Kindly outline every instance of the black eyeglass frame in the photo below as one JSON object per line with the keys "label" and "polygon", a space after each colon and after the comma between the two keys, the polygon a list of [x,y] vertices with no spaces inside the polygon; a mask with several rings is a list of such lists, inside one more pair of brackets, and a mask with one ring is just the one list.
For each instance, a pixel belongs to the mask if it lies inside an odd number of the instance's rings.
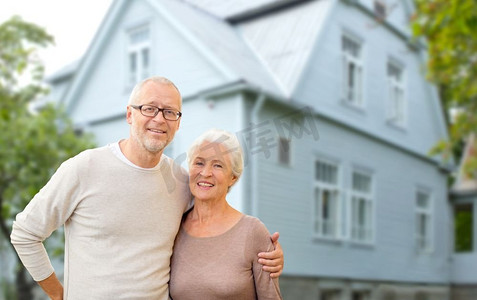
{"label": "black eyeglass frame", "polygon": [[[156,106],[147,104],[143,104],[145,105],[138,105],[140,106],[134,105],[130,105],[132,108],[137,109],[140,111],[143,116],[150,117],[155,117],[157,116],[160,111],[165,119],[171,121],[177,121],[182,116],[182,112],[178,111],[174,110],[176,109],[164,108],[160,108]],[[155,108],[156,110],[154,114],[155,115],[145,115],[142,110],[142,106],[143,108],[145,106]],[[167,110],[175,112],[177,117],[176,119],[169,119],[165,116],[164,111]]]}

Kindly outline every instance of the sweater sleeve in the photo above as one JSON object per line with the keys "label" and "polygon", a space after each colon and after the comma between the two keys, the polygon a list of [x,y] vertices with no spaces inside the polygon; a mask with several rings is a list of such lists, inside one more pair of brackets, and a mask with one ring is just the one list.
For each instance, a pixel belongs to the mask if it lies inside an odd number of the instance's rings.
{"label": "sweater sleeve", "polygon": [[262,270],[262,265],[258,261],[258,253],[261,252],[273,251],[273,245],[271,241],[270,234],[264,224],[260,221],[257,218],[251,229],[251,236],[253,240],[253,253],[255,256],[252,267],[257,297],[258,300],[271,299],[282,299],[279,287],[278,278],[270,278],[270,273]]}
{"label": "sweater sleeve", "polygon": [[48,182],[34,197],[25,208],[24,210],[17,215],[12,227],[11,242],[15,248],[22,262],[35,281],[40,281],[45,279],[51,275],[54,271],[53,267],[50,261],[43,243],[46,238],[50,236],[52,232],[64,224],[69,217],[74,212],[75,201],[78,197],[79,182],[73,158],[62,164]]}

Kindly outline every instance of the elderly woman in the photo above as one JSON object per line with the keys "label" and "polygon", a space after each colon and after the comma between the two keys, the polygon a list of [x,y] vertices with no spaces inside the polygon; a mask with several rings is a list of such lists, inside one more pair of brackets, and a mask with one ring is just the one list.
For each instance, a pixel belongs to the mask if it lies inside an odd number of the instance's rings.
{"label": "elderly woman", "polygon": [[242,150],[236,137],[228,132],[214,129],[206,132],[195,141],[190,148],[188,154],[190,189],[195,198],[195,206],[184,215],[180,230],[176,238],[171,264],[170,293],[173,300],[202,299],[281,299],[277,277],[272,279],[257,261],[257,253],[274,249],[269,233],[263,223],[256,218],[242,214],[228,204],[226,197],[229,190],[238,180],[242,172],[243,166]]}

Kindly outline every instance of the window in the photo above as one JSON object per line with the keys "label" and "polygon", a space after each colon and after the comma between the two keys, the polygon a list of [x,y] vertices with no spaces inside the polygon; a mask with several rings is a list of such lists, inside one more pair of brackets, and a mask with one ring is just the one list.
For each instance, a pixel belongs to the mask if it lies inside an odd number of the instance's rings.
{"label": "window", "polygon": [[368,243],[372,242],[373,236],[372,220],[373,216],[372,183],[372,179],[370,175],[355,171],[352,175],[351,207],[351,236],[352,240],[362,242]]}
{"label": "window", "polygon": [[431,199],[429,193],[422,191],[417,191],[416,196],[416,234],[416,244],[418,252],[426,252],[431,250],[432,219],[431,203]]}
{"label": "window", "polygon": [[401,67],[394,63],[389,62],[387,66],[388,90],[389,88],[388,120],[394,124],[400,126],[404,126],[405,120],[405,101],[404,92],[403,75],[403,71]]}
{"label": "window", "polygon": [[454,237],[455,235],[454,248],[455,252],[469,252],[473,251],[473,206],[470,202],[469,204],[461,204],[455,205],[454,210]]}
{"label": "window", "polygon": [[361,59],[362,54],[361,43],[345,35],[342,38],[343,69],[343,97],[346,102],[358,106],[363,106],[362,95],[362,57]]}
{"label": "window", "polygon": [[385,291],[383,294],[382,299],[385,300],[395,300],[397,299],[396,292],[392,291]]}
{"label": "window", "polygon": [[290,165],[290,140],[282,137],[281,137],[279,139],[279,150],[278,148],[279,154],[279,162],[284,165]]}
{"label": "window", "polygon": [[431,299],[430,295],[424,292],[417,292],[415,295],[414,299],[417,300],[429,300]]}
{"label": "window", "polygon": [[386,3],[383,2],[383,0],[375,0],[374,3],[374,12],[377,18],[381,20],[383,20],[386,18],[387,14],[386,7]]}
{"label": "window", "polygon": [[352,300],[370,300],[370,292],[368,291],[353,291],[352,294]]}
{"label": "window", "polygon": [[337,238],[339,230],[338,226],[339,218],[339,199],[338,176],[338,166],[332,163],[321,161],[316,161],[315,166],[315,179],[314,202],[314,234],[319,237]]}
{"label": "window", "polygon": [[335,290],[329,291],[330,290],[326,291],[322,291],[320,294],[320,300],[340,300],[340,292]]}
{"label": "window", "polygon": [[151,72],[151,67],[150,56],[151,52],[150,47],[150,31],[148,26],[143,26],[128,32],[128,77],[127,81],[129,85],[134,85],[138,82],[150,76]]}

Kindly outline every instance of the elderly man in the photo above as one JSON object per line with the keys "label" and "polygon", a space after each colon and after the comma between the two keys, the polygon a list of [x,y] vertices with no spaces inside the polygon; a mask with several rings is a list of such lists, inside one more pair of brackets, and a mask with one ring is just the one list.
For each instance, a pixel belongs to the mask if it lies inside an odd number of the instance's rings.
{"label": "elderly man", "polygon": [[[131,94],[127,108],[126,120],[130,125],[130,138],[99,148],[87,150],[64,162],[48,182],[17,217],[13,225],[11,240],[26,268],[51,299],[169,299],[168,284],[170,274],[170,262],[174,241],[183,214],[190,205],[191,197],[186,173],[162,152],[171,141],[179,128],[181,116],[181,96],[174,83],[162,77],[152,77],[138,84]],[[63,224],[65,229],[64,289],[56,276],[42,242]],[[281,274],[283,263],[283,254],[279,246],[275,251],[258,255],[265,259],[264,268],[272,273],[275,277]]]}

